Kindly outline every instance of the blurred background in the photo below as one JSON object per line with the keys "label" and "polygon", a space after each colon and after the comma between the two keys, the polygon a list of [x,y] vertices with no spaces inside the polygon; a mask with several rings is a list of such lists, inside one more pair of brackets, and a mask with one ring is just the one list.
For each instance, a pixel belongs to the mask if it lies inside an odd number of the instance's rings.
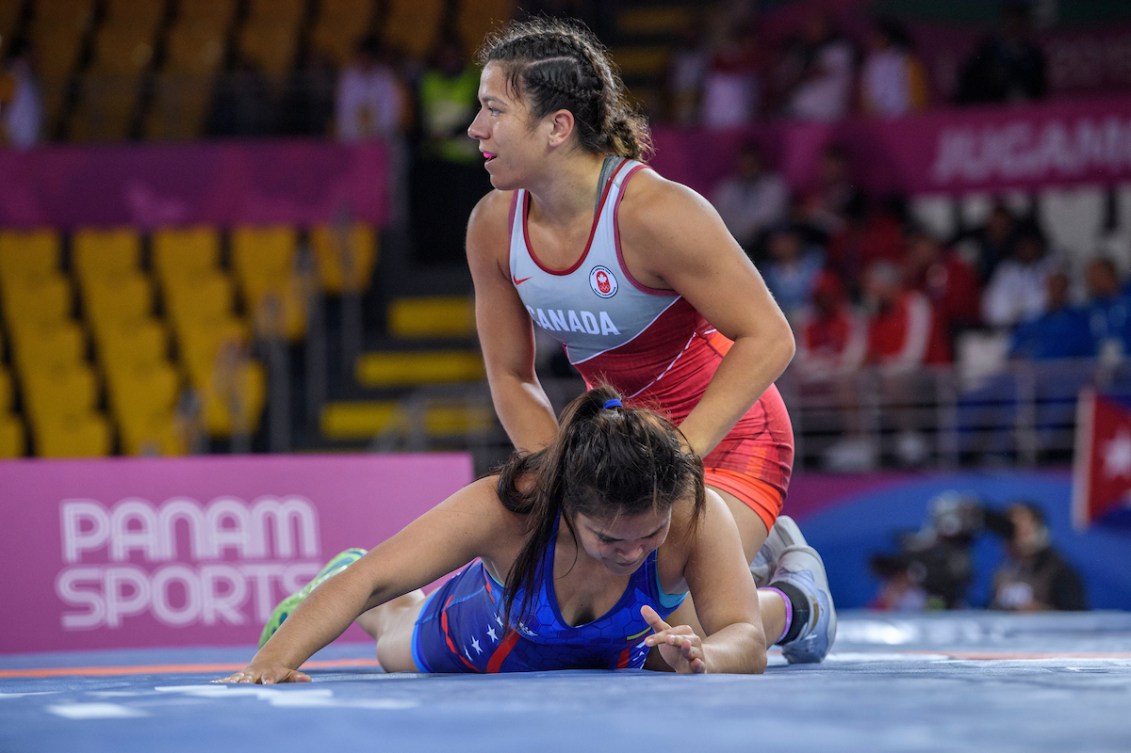
{"label": "blurred background", "polygon": [[[466,128],[477,109],[474,52],[489,31],[510,19],[541,13],[582,19],[608,45],[633,98],[653,122],[656,169],[710,198],[759,269],[796,330],[799,354],[779,383],[795,425],[798,479],[825,474],[968,474],[988,474],[1056,472],[1057,494],[1041,503],[1069,536],[1068,468],[1098,458],[1099,442],[1128,437],[1102,458],[1103,502],[1078,527],[1117,509],[1131,483],[1131,419],[1124,417],[1131,335],[1131,4],[1111,1],[703,0],[2,0],[0,21],[0,459],[267,453],[467,451],[481,473],[506,456],[510,446],[493,414],[478,347],[462,239],[468,211],[491,186]],[[560,406],[582,386],[555,344],[545,343],[539,366],[548,393]],[[923,540],[904,536],[876,555],[870,576],[887,579],[918,562]],[[935,531],[937,488],[917,491],[903,522]],[[1023,484],[973,495],[981,512],[1031,494]],[[982,518],[970,527],[1009,540],[1013,528]],[[1097,439],[1093,407],[1115,422]],[[1131,591],[1125,583],[1104,598],[1117,603]],[[800,493],[799,511],[821,508]]]}

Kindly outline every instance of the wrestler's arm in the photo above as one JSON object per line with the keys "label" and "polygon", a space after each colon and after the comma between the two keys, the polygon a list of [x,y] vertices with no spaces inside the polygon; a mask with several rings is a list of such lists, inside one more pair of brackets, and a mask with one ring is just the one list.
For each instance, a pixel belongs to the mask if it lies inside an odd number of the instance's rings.
{"label": "wrestler's arm", "polygon": [[509,219],[511,193],[494,191],[482,199],[472,213],[467,232],[467,255],[474,286],[476,324],[494,407],[504,428],[514,445],[521,450],[535,451],[549,444],[557,433],[557,421],[552,405],[537,377],[535,359],[535,341],[533,325],[510,279],[509,260]]}
{"label": "wrestler's arm", "polygon": [[[706,509],[697,526],[690,528],[685,545],[676,544],[687,554],[683,574],[705,636],[701,637],[688,625],[670,625],[659,618],[655,611],[645,605],[642,612],[655,632],[645,642],[658,647],[661,657],[674,671],[688,673],[762,673],[767,665],[766,641],[760,613],[756,586],[751,579],[734,519],[720,498],[708,494]],[[668,534],[676,542],[681,541],[682,533]]]}
{"label": "wrestler's arm", "polygon": [[365,611],[433,582],[477,557],[492,560],[498,556],[502,540],[517,529],[515,515],[504,508],[495,491],[495,477],[488,477],[463,488],[385,541],[372,548],[365,556],[315,589],[283,623],[267,643],[259,650],[245,669],[226,678],[220,682],[283,682],[307,679],[296,670],[311,656],[337,638]]}
{"label": "wrestler's arm", "polygon": [[781,375],[795,353],[795,340],[790,326],[759,273],[726,228],[717,212],[704,198],[685,186],[666,180],[650,171],[643,171],[632,180],[618,216],[623,250],[634,276],[646,284],[676,290],[720,332],[735,343],[724,358],[702,398],[680,426],[692,449],[702,456],[710,452],[771,384]]}

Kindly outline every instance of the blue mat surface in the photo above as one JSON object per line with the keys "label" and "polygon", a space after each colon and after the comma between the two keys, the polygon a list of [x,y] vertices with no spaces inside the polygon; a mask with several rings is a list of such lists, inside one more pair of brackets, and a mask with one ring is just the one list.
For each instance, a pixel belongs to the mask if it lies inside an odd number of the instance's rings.
{"label": "blue mat surface", "polygon": [[0,656],[0,750],[4,753],[114,751],[296,751],[351,750],[508,752],[531,749],[541,753],[623,751],[979,751],[1128,753],[1131,749],[1131,613],[1115,612],[1022,616],[970,612],[903,616],[844,613],[836,649],[822,665],[790,666],[775,652],[765,676],[677,676],[647,672],[616,673],[584,671],[485,676],[386,675],[374,664],[370,645],[334,645],[313,658],[311,684],[268,687],[215,685],[209,681],[248,659],[251,649],[209,648]]}

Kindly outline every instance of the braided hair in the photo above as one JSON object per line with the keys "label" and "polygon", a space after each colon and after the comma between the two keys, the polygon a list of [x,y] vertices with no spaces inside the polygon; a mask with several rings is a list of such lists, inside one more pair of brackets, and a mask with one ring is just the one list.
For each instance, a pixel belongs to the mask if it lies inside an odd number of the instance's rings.
{"label": "braided hair", "polygon": [[559,20],[540,18],[533,20],[513,23],[488,37],[477,56],[479,66],[495,61],[508,67],[511,90],[525,95],[534,118],[539,119],[560,109],[568,110],[573,114],[581,147],[590,153],[622,156],[633,159],[647,159],[653,151],[647,121],[628,103],[624,85],[604,47],[591,32],[579,25]]}
{"label": "braided hair", "polygon": [[[551,446],[532,454],[516,454],[500,469],[497,492],[507,510],[530,516],[530,534],[506,578],[504,610],[509,626],[513,609],[519,620],[526,614],[537,588],[543,559],[551,544],[556,523],[560,519],[577,541],[572,519],[578,514],[601,520],[669,510],[679,500],[692,499],[692,530],[698,524],[706,501],[702,461],[684,447],[680,430],[659,414],[644,407],[623,407],[615,390],[601,385],[577,397],[562,412],[558,437]],[[515,611],[515,595],[522,588],[524,597]]]}

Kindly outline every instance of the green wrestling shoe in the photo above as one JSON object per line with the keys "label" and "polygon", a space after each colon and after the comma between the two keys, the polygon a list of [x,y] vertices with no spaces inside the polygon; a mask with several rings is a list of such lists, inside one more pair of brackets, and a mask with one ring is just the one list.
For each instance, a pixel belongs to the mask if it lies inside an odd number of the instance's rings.
{"label": "green wrestling shoe", "polygon": [[260,636],[258,646],[262,647],[278,629],[299,604],[307,598],[316,588],[327,580],[338,574],[366,554],[366,549],[352,548],[340,553],[330,560],[306,586],[282,600],[275,608],[265,625]]}

